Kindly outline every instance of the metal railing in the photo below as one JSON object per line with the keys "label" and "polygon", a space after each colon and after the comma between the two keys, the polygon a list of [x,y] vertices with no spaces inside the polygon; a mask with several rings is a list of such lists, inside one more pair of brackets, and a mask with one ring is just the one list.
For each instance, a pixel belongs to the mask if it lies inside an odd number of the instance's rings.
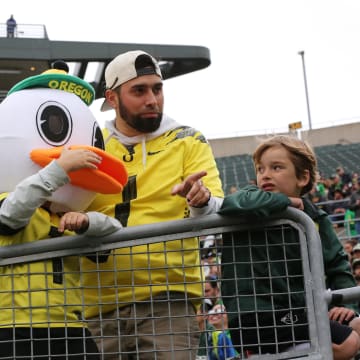
{"label": "metal railing", "polygon": [[[278,216],[255,223],[250,223],[241,218],[212,215],[196,218],[126,228],[106,237],[71,236],[43,240],[30,243],[0,247],[0,335],[4,329],[12,330],[16,327],[34,328],[39,327],[50,330],[59,322],[68,328],[75,327],[85,328],[89,322],[80,316],[77,320],[67,316],[67,309],[73,308],[73,313],[79,314],[89,306],[105,309],[110,305],[116,308],[129,305],[121,293],[128,291],[135,293],[141,285],[137,283],[114,282],[111,286],[101,281],[112,273],[134,279],[137,272],[148,272],[145,286],[150,295],[159,284],[153,277],[156,271],[162,271],[167,282],[164,287],[178,286],[203,285],[205,281],[202,270],[199,278],[187,283],[178,278],[174,280],[170,275],[174,268],[183,275],[192,269],[201,270],[200,247],[193,247],[190,238],[220,233],[223,239],[222,247],[217,249],[222,262],[222,272],[219,276],[219,283],[232,281],[273,282],[280,281],[288,287],[286,293],[278,294],[274,288],[267,294],[251,293],[258,303],[264,295],[276,298],[283,296],[288,299],[289,308],[281,309],[290,312],[301,310],[306,316],[305,322],[309,335],[306,349],[295,348],[298,342],[295,338],[285,351],[280,351],[280,344],[276,342],[271,344],[275,350],[272,354],[262,352],[260,343],[251,344],[261,350],[250,359],[330,359],[332,355],[328,315],[328,304],[343,295],[346,302],[360,297],[358,288],[333,292],[325,290],[321,245],[318,233],[311,219],[302,212],[291,208]],[[242,254],[246,251],[260,252],[271,254],[274,246],[277,254],[283,254],[282,258],[263,257],[260,269],[264,269],[259,275],[259,262],[251,257],[247,262],[238,255],[231,258],[231,254]],[[90,287],[100,293],[109,289],[116,290],[118,295],[116,303],[111,304],[100,297],[89,302],[85,294]],[[84,257],[91,253],[93,259],[107,255],[114,265],[117,261],[118,267],[108,266],[107,262],[95,265],[94,270],[82,269]],[[102,336],[93,335],[101,352],[96,359],[128,359],[120,347],[116,354],[105,354]],[[125,335],[119,327],[113,334],[123,340],[128,336],[133,337],[135,344],[141,344],[141,336],[136,333]],[[244,296],[235,285],[233,295],[223,294],[225,304],[227,295],[241,305]],[[251,273],[237,273],[236,278],[226,275],[234,269],[245,265]],[[162,257],[163,264],[154,270],[149,267],[152,257]],[[188,252],[196,252],[199,260],[192,263],[182,261]],[[293,307],[292,299],[300,296],[305,300],[303,309]],[[186,294],[186,298],[194,303],[202,303],[203,295]],[[246,309],[239,308],[228,315],[240,321]],[[283,265],[285,274],[273,274],[271,270],[280,261]],[[18,338],[6,342],[0,337],[0,354],[5,343],[11,343],[14,351]],[[237,343],[238,358],[246,358],[245,348]],[[73,280],[73,284],[68,282],[52,284],[56,276]],[[276,301],[266,311],[275,316],[279,310]],[[169,359],[176,359],[177,350],[169,343]],[[177,300],[172,298],[163,300],[164,306],[171,308]],[[202,335],[198,329],[187,333],[188,339]],[[303,288],[294,290],[291,284],[299,278]],[[48,266],[60,263],[64,264],[61,273]],[[93,279],[92,284],[84,285],[83,278],[86,274]],[[140,264],[133,261],[140,252],[145,258]],[[132,359],[143,358],[139,349],[133,353]],[[174,264],[170,263],[171,253],[176,253],[178,261]],[[288,266],[296,262],[298,271],[294,274]],[[274,232],[281,241],[274,243],[270,241]],[[296,332],[296,323],[287,327],[289,332]],[[288,237],[290,233],[295,236],[295,242],[289,242]],[[54,301],[58,293],[62,294],[60,303]],[[243,326],[229,330],[242,333]],[[42,357],[29,352],[29,359]],[[157,353],[152,351],[150,359],[157,359]],[[121,324],[121,316],[117,312],[117,323]],[[207,339],[203,349],[194,349],[208,351]],[[162,336],[153,329],[153,337]],[[55,319],[50,318],[54,312],[59,316]],[[261,328],[261,324],[256,322],[255,329]],[[290,256],[290,250],[299,257]],[[13,352],[7,358],[15,359]],[[46,314],[46,321],[42,320],[42,314]],[[25,280],[22,286],[17,283]],[[65,333],[63,341],[68,340]],[[176,243],[180,248],[172,247]],[[194,356],[188,359],[202,358]],[[259,235],[263,242],[258,242]]]}
{"label": "metal railing", "polygon": [[[14,31],[14,37],[12,38],[29,38],[48,39],[48,36],[47,31],[45,25],[33,24],[17,24],[17,25]],[[7,32],[7,27],[6,23],[0,23],[0,37],[8,37]]]}

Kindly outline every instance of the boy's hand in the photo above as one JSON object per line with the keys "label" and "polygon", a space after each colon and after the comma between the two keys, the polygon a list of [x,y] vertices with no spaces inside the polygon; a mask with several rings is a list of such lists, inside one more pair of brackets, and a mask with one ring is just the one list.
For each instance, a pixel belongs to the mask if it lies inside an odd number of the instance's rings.
{"label": "boy's hand", "polygon": [[60,157],[56,160],[58,163],[64,170],[67,173],[81,169],[86,168],[97,169],[97,164],[101,164],[102,158],[98,155],[90,150],[82,149],[75,149],[71,150],[65,147],[61,153]]}
{"label": "boy's hand", "polygon": [[353,317],[354,319],[355,313],[352,309],[351,309],[344,307],[333,307],[329,312],[329,319],[332,320],[337,321],[341,323],[345,320],[348,321],[352,320]]}
{"label": "boy's hand", "polygon": [[296,208],[300,210],[304,210],[304,206],[303,202],[301,198],[291,197],[289,197],[289,199],[291,202],[290,206]]}
{"label": "boy's hand", "polygon": [[68,212],[63,215],[61,219],[58,227],[58,231],[62,233],[66,230],[76,231],[77,233],[81,233],[87,230],[89,225],[89,219],[87,215],[88,214],[77,212]]}

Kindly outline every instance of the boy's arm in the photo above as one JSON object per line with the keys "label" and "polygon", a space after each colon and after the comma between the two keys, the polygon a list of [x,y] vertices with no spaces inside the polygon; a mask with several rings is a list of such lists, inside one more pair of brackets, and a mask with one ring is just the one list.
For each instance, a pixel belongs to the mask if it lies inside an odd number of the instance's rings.
{"label": "boy's arm", "polygon": [[110,234],[122,228],[121,223],[117,219],[113,218],[101,213],[97,212],[89,212],[85,213],[77,212],[67,212],[61,217],[59,224],[58,231],[62,233],[66,230],[74,231],[80,234],[85,234],[89,236],[102,236]]}
{"label": "boy's arm", "polygon": [[3,202],[0,209],[0,223],[5,225],[13,229],[18,229],[26,226],[35,210],[43,204],[52,193],[62,186],[69,182],[69,177],[62,167],[58,165],[56,161],[52,161],[52,162],[35,174],[25,179],[18,184],[13,192],[11,192]]}
{"label": "boy's arm", "polygon": [[59,188],[71,181],[66,173],[84,168],[96,169],[98,164],[101,162],[101,158],[94,152],[84,149],[71,150],[67,148],[64,148],[59,158],[53,161],[45,167],[40,170],[35,174],[28,177],[18,184],[13,192],[11,192],[1,205],[0,212],[0,224],[4,225],[13,229],[19,229],[27,225],[30,218],[36,209],[44,204],[49,196]]}
{"label": "boy's arm", "polygon": [[219,213],[225,215],[239,215],[239,214],[255,216],[268,216],[273,213],[282,211],[293,204],[292,203],[289,198],[285,195],[281,193],[276,193],[264,191],[253,185],[249,185],[232,194],[225,197],[224,201]]}
{"label": "boy's arm", "polygon": [[112,233],[122,228],[121,223],[117,219],[98,212],[88,212],[87,214],[89,218],[89,226],[85,233],[86,235],[91,236],[104,236]]}

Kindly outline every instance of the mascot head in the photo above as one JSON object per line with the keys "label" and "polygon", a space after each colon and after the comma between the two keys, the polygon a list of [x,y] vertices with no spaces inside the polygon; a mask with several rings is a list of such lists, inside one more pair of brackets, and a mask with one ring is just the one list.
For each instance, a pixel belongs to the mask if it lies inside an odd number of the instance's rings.
{"label": "mascot head", "polygon": [[0,192],[11,192],[21,180],[37,172],[52,160],[59,156],[63,147],[86,147],[98,153],[104,159],[97,170],[84,169],[70,173],[70,183],[59,189],[48,199],[52,204],[53,211],[80,211],[86,209],[94,198],[97,192],[106,193],[114,193],[121,192],[127,181],[127,172],[122,163],[114,157],[104,152],[104,142],[100,128],[89,107],[95,96],[94,90],[90,84],[77,77],[67,74],[68,69],[66,64],[62,62],[57,62],[54,69],[48,70],[41,74],[24,79],[11,88],[7,96],[0,105],[0,166],[3,175],[0,184]]}

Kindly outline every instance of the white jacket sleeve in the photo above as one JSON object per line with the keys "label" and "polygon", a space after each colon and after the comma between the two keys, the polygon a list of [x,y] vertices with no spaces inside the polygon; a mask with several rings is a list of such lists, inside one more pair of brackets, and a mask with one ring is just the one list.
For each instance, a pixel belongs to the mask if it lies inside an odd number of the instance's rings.
{"label": "white jacket sleeve", "polygon": [[122,228],[121,223],[117,219],[113,218],[101,213],[97,212],[88,212],[87,214],[89,218],[89,226],[87,230],[82,234],[90,236],[104,236],[112,233]]}
{"label": "white jacket sleeve", "polygon": [[18,184],[13,192],[10,193],[4,200],[0,208],[0,222],[8,226],[13,229],[18,229],[27,225],[35,210],[42,205],[53,192],[69,182],[69,177],[62,167],[58,165],[56,161],[52,161],[52,162],[35,174],[25,179]]}
{"label": "white jacket sleeve", "polygon": [[195,207],[190,207],[190,217],[194,217],[216,213],[221,207],[224,199],[223,198],[215,197],[211,196],[209,201],[207,205],[203,207],[199,208]]}

